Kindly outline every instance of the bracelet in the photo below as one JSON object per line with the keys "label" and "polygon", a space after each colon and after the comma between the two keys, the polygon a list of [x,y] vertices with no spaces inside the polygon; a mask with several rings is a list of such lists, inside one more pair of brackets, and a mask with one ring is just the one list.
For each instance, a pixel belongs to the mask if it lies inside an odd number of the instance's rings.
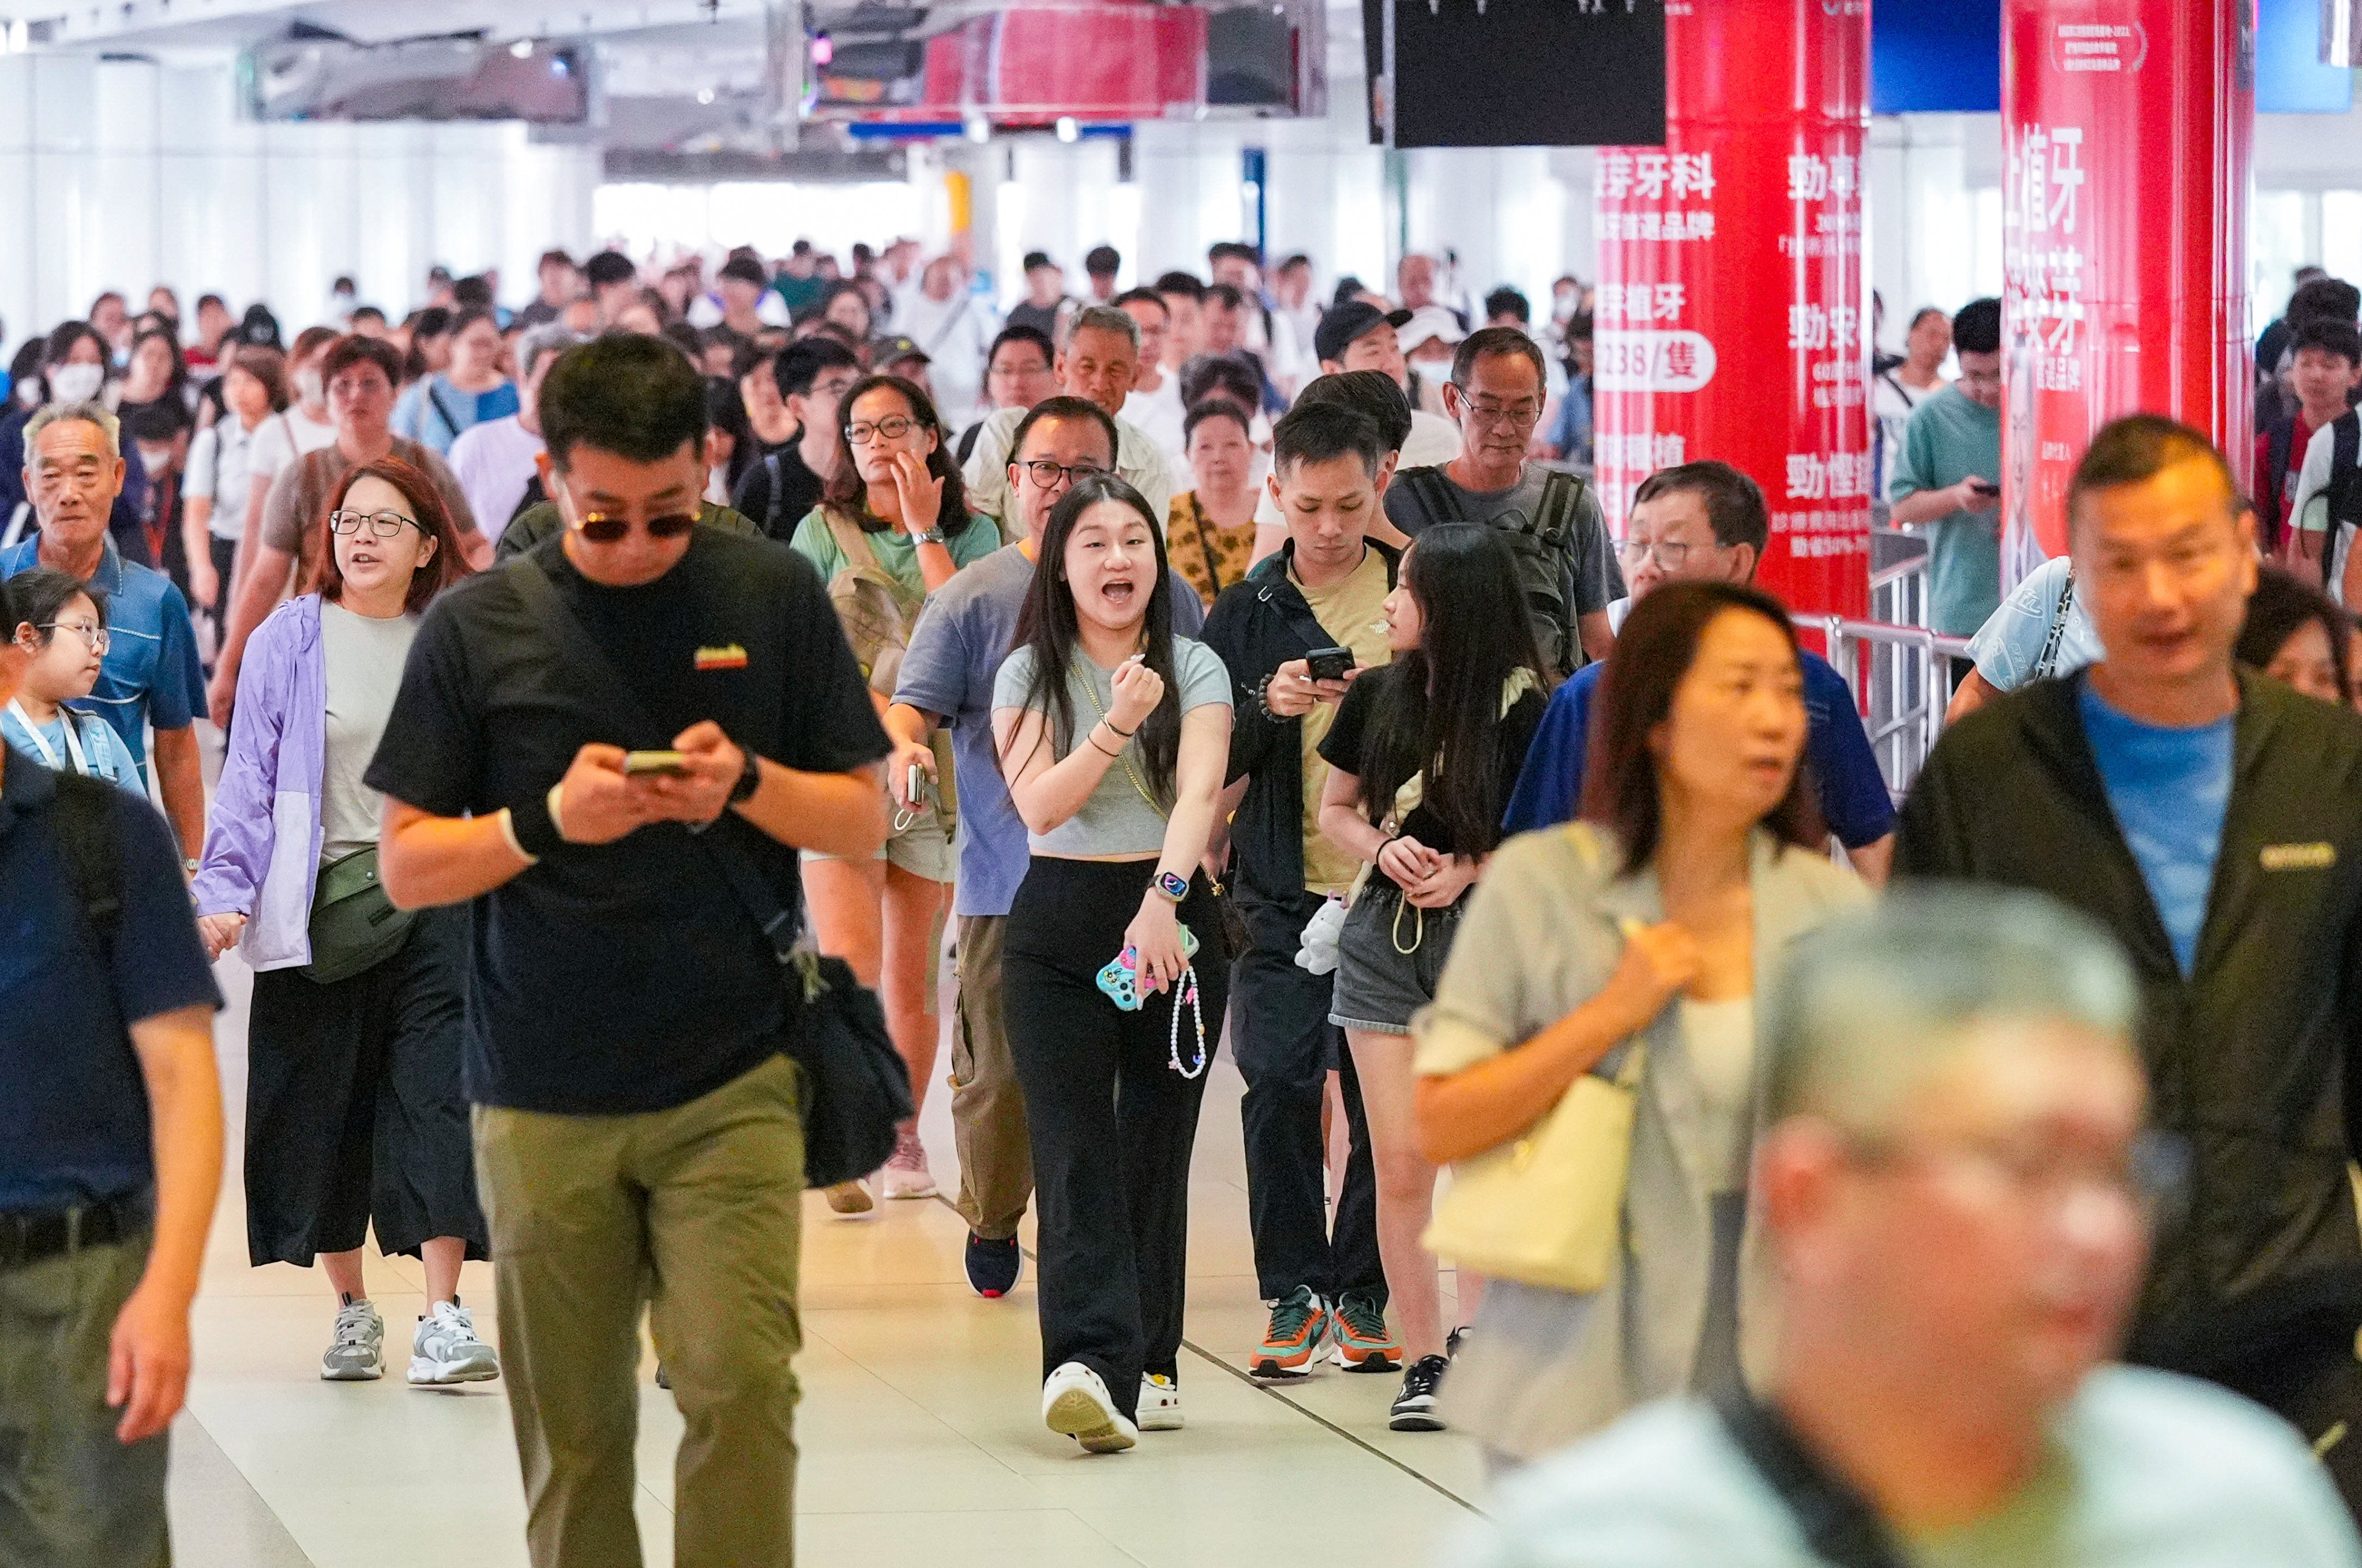
{"label": "bracelet", "polygon": [[1114,725],[1110,718],[1102,716],[1099,722],[1120,737],[1128,741],[1137,733],[1137,725],[1133,731],[1125,731]]}
{"label": "bracelet", "polygon": [[1093,749],[1100,751],[1102,755],[1113,759],[1120,759],[1121,755],[1120,751],[1109,751],[1096,741],[1095,734],[1087,734],[1087,740]]}
{"label": "bracelet", "polygon": [[1265,718],[1275,723],[1286,723],[1289,719],[1275,712],[1270,707],[1268,701],[1268,690],[1277,672],[1275,670],[1265,675],[1256,686],[1254,694],[1257,706]]}
{"label": "bracelet", "polygon": [[562,848],[565,845],[550,806],[550,796],[554,790],[529,798],[506,810],[509,836],[513,839],[519,853],[532,859],[544,858]]}

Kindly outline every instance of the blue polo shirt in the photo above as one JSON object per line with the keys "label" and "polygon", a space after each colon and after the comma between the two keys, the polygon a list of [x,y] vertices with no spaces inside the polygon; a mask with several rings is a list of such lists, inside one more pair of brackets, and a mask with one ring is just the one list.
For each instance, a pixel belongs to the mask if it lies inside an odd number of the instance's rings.
{"label": "blue polo shirt", "polygon": [[122,906],[110,962],[104,960],[83,916],[73,868],[54,823],[59,777],[27,755],[9,751],[0,778],[0,1211],[52,1209],[135,1194],[154,1183],[148,1099],[126,1024],[194,1004],[219,1006],[169,829],[152,805],[109,788]]}
{"label": "blue polo shirt", "polygon": [[[1873,844],[1893,830],[1893,802],[1862,725],[1850,688],[1827,662],[1807,651],[1802,653],[1802,673],[1809,725],[1806,757],[1827,824],[1849,850]],[[1505,834],[1531,831],[1573,820],[1583,788],[1592,697],[1606,666],[1596,662],[1576,672],[1553,694],[1528,755],[1505,816]]]}
{"label": "blue polo shirt", "polygon": [[[106,617],[111,641],[95,686],[90,697],[73,700],[67,706],[105,718],[123,741],[144,778],[147,775],[146,728],[150,722],[159,732],[184,728],[207,709],[204,677],[186,602],[179,589],[161,572],[124,560],[110,538],[91,584],[107,595]],[[12,578],[39,565],[37,535],[0,555],[0,580]]]}

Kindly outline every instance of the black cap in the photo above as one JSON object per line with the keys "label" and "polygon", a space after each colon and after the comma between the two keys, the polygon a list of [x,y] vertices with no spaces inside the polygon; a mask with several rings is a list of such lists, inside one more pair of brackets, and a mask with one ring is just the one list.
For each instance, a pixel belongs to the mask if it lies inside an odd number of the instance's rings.
{"label": "black cap", "polygon": [[870,344],[870,363],[875,367],[882,367],[914,359],[925,363],[932,363],[931,357],[913,338],[907,336],[888,336],[873,339]]}
{"label": "black cap", "polygon": [[1054,263],[1046,252],[1036,250],[1026,253],[1022,260],[1022,271],[1029,272],[1039,268],[1053,267]]}
{"label": "black cap", "polygon": [[717,271],[717,279],[733,279],[749,283],[760,288],[767,285],[770,280],[762,264],[753,257],[733,256]]}
{"label": "black cap", "polygon": [[1330,309],[1321,316],[1315,332],[1314,343],[1317,358],[1323,362],[1341,362],[1349,345],[1381,324],[1399,329],[1410,321],[1413,313],[1404,308],[1386,313],[1363,300],[1350,300]]}
{"label": "black cap", "polygon": [[279,348],[282,347],[279,323],[267,306],[259,303],[249,306],[234,336],[236,341],[244,345]]}

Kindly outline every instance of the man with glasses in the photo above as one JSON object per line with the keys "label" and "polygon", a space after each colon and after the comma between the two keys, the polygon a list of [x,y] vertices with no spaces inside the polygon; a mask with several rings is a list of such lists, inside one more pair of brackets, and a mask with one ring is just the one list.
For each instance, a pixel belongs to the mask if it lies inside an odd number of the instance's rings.
{"label": "man with glasses", "polygon": [[773,358],[767,371],[773,378],[787,414],[797,430],[794,439],[747,469],[732,494],[732,508],[757,524],[768,537],[789,544],[806,515],[818,506],[836,462],[842,397],[864,374],[859,358],[844,345],[823,335],[794,343]]}
{"label": "man with glasses", "polygon": [[2354,1349],[2362,1314],[2362,1243],[2347,1164],[2357,1150],[2362,1019],[2362,717],[2235,667],[2234,649],[2257,578],[2256,522],[2224,458],[2201,434],[2156,415],[2132,415],[2103,427],[2076,469],[2066,498],[2075,580],[2105,652],[2083,671],[1998,696],[1947,731],[1905,801],[1895,858],[1904,878],[1971,879],[2040,889],[2096,917],[2126,948],[2142,988],[2153,1121],[2190,1140],[2195,1158],[2191,1211],[2162,1233],[2134,1328],[2127,1359],[2211,1378],[2276,1409],[2312,1440],[2350,1507],[2361,1501],[2362,1375]]}
{"label": "man with glasses", "polygon": [[[1957,381],[1922,402],[1912,413],[1888,481],[1892,523],[1898,528],[1925,529],[1929,542],[1928,625],[1940,635],[1973,636],[2000,605],[2000,515],[2002,366],[2000,301],[1986,297],[1970,303],[1953,318],[1954,343],[1961,373]],[[1970,668],[1964,663],[1956,668],[1955,685]]]}
{"label": "man with glasses", "polygon": [[1761,1011],[1768,1125],[1756,1137],[1748,1256],[1779,1307],[1741,1327],[1750,1386],[1655,1406],[1510,1480],[1486,1520],[1444,1559],[1455,1568],[1525,1568],[1577,1563],[1652,1568],[1942,1564],[1948,1568],[2080,1564],[2128,1568],[2354,1568],[2362,1556],[2320,1468],[2292,1430],[2251,1406],[2189,1379],[2111,1364],[2136,1297],[2148,1234],[2175,1191],[2175,1146],[2144,1133],[2139,988],[2104,931],[2035,896],[1956,889],[1900,899],[1810,934],[1795,945]]}
{"label": "man with glasses", "polygon": [[[187,604],[180,590],[161,571],[123,559],[109,532],[109,516],[126,472],[116,416],[95,402],[52,404],[34,413],[25,427],[25,483],[39,532],[0,555],[0,580],[39,566],[61,569],[107,596],[107,625],[100,676],[91,694],[67,705],[103,717],[124,742],[143,778],[152,779],[180,845],[184,871],[193,873],[204,835],[204,797],[194,718],[205,710],[206,691]],[[146,736],[151,723],[156,734],[153,764],[148,757]]]}
{"label": "man with glasses", "polygon": [[1624,592],[1597,499],[1588,485],[1570,473],[1526,461],[1546,400],[1546,370],[1540,350],[1529,337],[1514,328],[1487,326],[1461,342],[1443,393],[1447,414],[1460,427],[1463,447],[1459,456],[1439,468],[1404,469],[1385,494],[1388,520],[1411,540],[1434,523],[1464,522],[1493,527],[1506,535],[1516,556],[1540,651],[1557,676],[1606,657],[1614,639],[1606,606]]}
{"label": "man with glasses", "polygon": [[[1114,471],[1139,491],[1159,518],[1164,516],[1177,490],[1171,461],[1148,435],[1120,416],[1136,381],[1141,355],[1141,330],[1131,314],[1109,305],[1090,305],[1075,314],[1054,365],[1063,394],[1091,401],[1110,417],[1117,434]],[[1026,417],[1023,410],[1006,407],[988,416],[963,471],[971,507],[1010,525],[1023,505],[1008,480],[1016,426]]]}
{"label": "man with glasses", "polygon": [[[889,787],[907,811],[910,767],[935,772],[929,739],[937,724],[950,724],[960,810],[955,902],[958,999],[952,1055],[953,1120],[962,1176],[957,1207],[970,1228],[964,1264],[972,1287],[989,1299],[1007,1296],[1022,1265],[1017,1233],[1032,1189],[1029,1136],[1022,1098],[1002,1022],[999,970],[1003,926],[1028,859],[1026,830],[1008,794],[994,747],[991,708],[995,677],[1008,651],[1033,577],[1037,545],[1051,512],[1077,475],[1113,467],[1119,440],[1114,423],[1099,404],[1086,399],[1056,395],[1031,409],[1018,425],[1005,483],[1018,502],[1021,538],[963,569],[930,598],[911,636],[885,723],[896,747],[889,765]],[[1178,572],[1170,568],[1175,634],[1195,637],[1203,625],[1201,602]]]}
{"label": "man with glasses", "polygon": [[479,530],[464,490],[440,456],[420,444],[392,434],[390,423],[402,374],[402,359],[391,343],[348,335],[324,350],[318,369],[337,435],[332,444],[294,459],[272,480],[260,514],[259,534],[247,541],[252,559],[240,577],[209,691],[213,717],[226,728],[236,693],[237,678],[247,639],[290,589],[303,590],[326,546],[317,522],[352,469],[391,455],[425,473],[436,486],[458,532],[463,556],[479,569],[492,559],[493,545]]}
{"label": "man with glasses", "polygon": [[497,1259],[500,1340],[528,1504],[528,1546],[535,1566],[637,1562],[634,1472],[638,1320],[644,1305],[687,1429],[677,1473],[674,1560],[687,1568],[792,1562],[797,1264],[802,1182],[801,1079],[782,1050],[804,1013],[785,1008],[780,963],[737,889],[755,883],[792,919],[801,903],[797,849],[866,859],[887,832],[875,764],[888,750],[862,677],[812,567],[785,547],[693,523],[704,482],[704,379],[678,349],[655,337],[613,334],[562,355],[539,403],[563,533],[436,600],[423,622],[366,783],[386,795],[381,864],[386,893],[405,909],[473,901],[473,962],[462,1082],[473,1107],[478,1177]]}
{"label": "man with glasses", "polygon": [[[1726,462],[1702,461],[1660,470],[1639,486],[1619,558],[1635,602],[1663,583],[1692,580],[1751,581],[1770,541],[1769,512],[1760,486]],[[1874,884],[1883,883],[1892,857],[1894,813],[1891,795],[1863,727],[1850,687],[1827,662],[1807,651],[1801,655],[1810,728],[1807,751],[1824,819],[1859,872]],[[1578,671],[1553,693],[1511,796],[1504,824],[1506,834],[1530,831],[1572,820],[1580,812],[1591,705],[1605,667],[1595,663]]]}
{"label": "man with glasses", "polygon": [[[987,356],[985,399],[991,411],[1029,409],[1057,393],[1057,381],[1053,368],[1056,353],[1049,338],[1030,326],[1007,326],[993,339]],[[989,412],[961,433],[954,447],[955,459],[965,469],[990,415]]]}

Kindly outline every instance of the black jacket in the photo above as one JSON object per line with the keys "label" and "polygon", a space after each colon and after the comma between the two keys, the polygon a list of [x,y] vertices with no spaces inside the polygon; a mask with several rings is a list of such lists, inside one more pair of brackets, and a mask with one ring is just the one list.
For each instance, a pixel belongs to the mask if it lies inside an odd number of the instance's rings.
{"label": "black jacket", "polygon": [[2184,1139],[2191,1158],[2180,1213],[2164,1215],[2128,1355],[2157,1365],[2205,1374],[2265,1353],[2283,1335],[2350,1332],[2362,1319],[2362,1246],[2346,1163],[2356,1143],[2356,1047],[2362,1044],[2362,717],[2242,671],[2231,787],[2213,887],[2191,977],[2183,977],[2142,873],[2119,830],[2080,719],[2081,677],[2033,683],[1974,713],[1942,739],[1903,809],[1895,865],[1904,877],[1968,878],[2039,889],[2098,919],[2123,942],[2143,989],[2142,1048],[2150,1077],[2152,1123]]}
{"label": "black jacket", "polygon": [[[1243,580],[1221,592],[1207,620],[1202,640],[1222,658],[1233,683],[1234,711],[1227,780],[1252,779],[1232,823],[1234,881],[1250,895],[1270,900],[1296,900],[1304,895],[1302,744],[1300,720],[1275,718],[1261,704],[1262,688],[1278,666],[1338,640],[1323,632],[1288,573],[1294,552],[1293,542],[1254,566]],[[1373,539],[1366,547],[1384,558],[1391,585],[1398,566],[1398,552]]]}

